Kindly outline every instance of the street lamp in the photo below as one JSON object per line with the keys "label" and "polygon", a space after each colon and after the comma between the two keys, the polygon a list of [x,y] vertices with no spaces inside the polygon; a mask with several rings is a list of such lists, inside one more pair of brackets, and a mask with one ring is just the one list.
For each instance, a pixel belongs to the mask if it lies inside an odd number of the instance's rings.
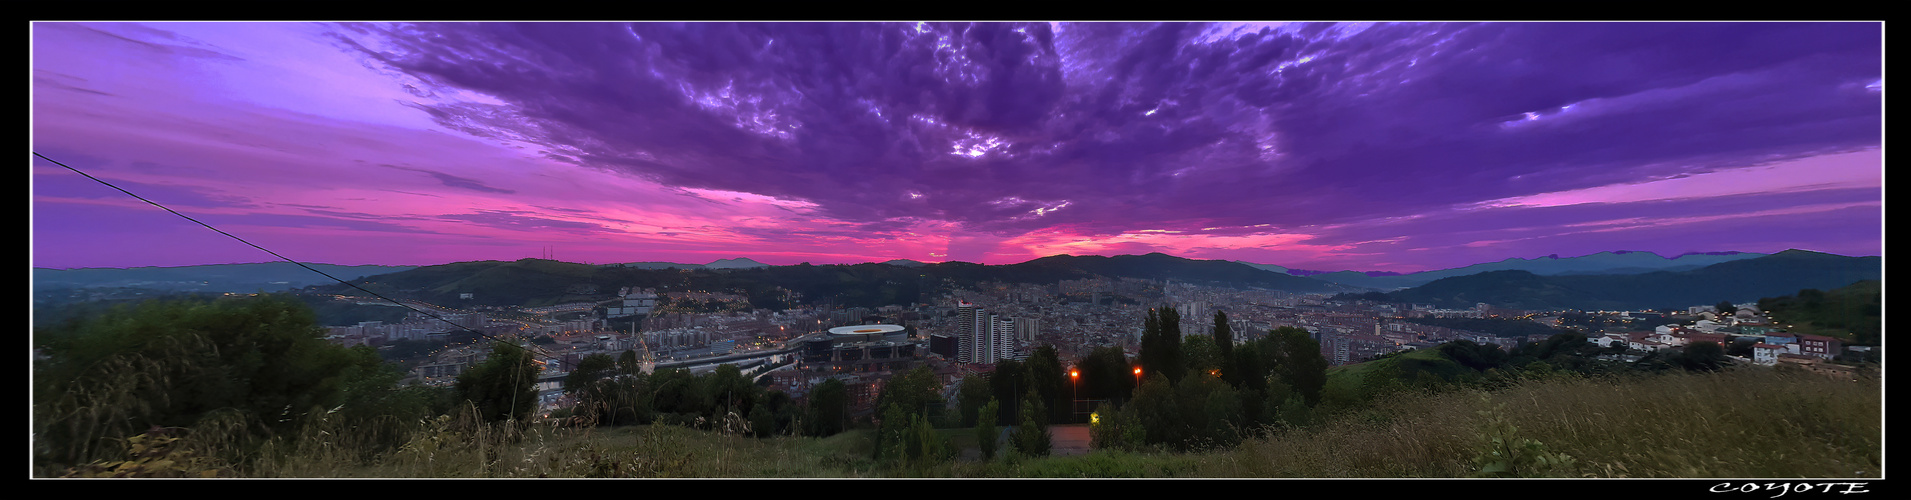
{"label": "street lamp", "polygon": [[1071,388],[1072,406],[1074,407],[1071,412],[1071,417],[1075,414],[1081,413],[1081,403],[1078,392],[1078,380],[1080,374],[1078,368],[1071,367],[1069,373],[1071,384]]}

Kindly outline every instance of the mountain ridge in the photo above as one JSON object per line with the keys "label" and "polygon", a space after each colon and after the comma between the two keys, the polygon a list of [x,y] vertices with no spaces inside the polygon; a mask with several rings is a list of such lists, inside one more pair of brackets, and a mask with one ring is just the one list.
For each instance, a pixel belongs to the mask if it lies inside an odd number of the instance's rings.
{"label": "mountain ridge", "polygon": [[1560,257],[1554,254],[1530,259],[1515,257],[1454,268],[1390,275],[1372,272],[1350,271],[1317,272],[1305,271],[1307,276],[1333,283],[1385,291],[1420,286],[1439,279],[1502,270],[1522,270],[1545,276],[1566,275],[1638,274],[1666,270],[1692,270],[1723,262],[1757,258],[1768,254],[1731,251],[1719,252],[1690,252],[1673,257],[1665,257],[1649,251],[1621,251],[1600,252],[1574,257]]}
{"label": "mountain ridge", "polygon": [[1432,304],[1444,307],[1460,307],[1486,303],[1508,308],[1541,310],[1562,309],[1599,310],[1647,309],[1713,304],[1722,300],[1737,303],[1790,294],[1802,289],[1834,289],[1861,281],[1882,279],[1882,257],[1854,257],[1800,250],[1789,250],[1753,258],[1732,260],[1685,271],[1658,271],[1628,275],[1540,275],[1526,270],[1499,270],[1439,279],[1426,284],[1385,294],[1389,300]]}

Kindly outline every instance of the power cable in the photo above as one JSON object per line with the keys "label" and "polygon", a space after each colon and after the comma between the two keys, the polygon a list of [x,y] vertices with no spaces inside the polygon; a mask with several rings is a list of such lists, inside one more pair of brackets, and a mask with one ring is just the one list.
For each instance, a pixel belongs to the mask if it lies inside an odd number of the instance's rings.
{"label": "power cable", "polygon": [[[139,200],[154,206],[199,225],[305,269],[334,280],[377,298],[385,300],[397,305],[490,340],[515,346],[528,352],[532,349],[488,335],[482,332],[458,324],[434,314],[413,307],[402,302],[383,296],[284,256],[232,234],[217,228],[124,189],[72,167],[33,151],[33,155]],[[552,357],[554,354],[537,347],[536,352],[546,357]]]}

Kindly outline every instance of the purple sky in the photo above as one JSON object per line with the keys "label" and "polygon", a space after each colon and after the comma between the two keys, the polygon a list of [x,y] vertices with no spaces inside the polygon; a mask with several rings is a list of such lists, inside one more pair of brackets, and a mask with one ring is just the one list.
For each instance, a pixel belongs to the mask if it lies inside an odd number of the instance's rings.
{"label": "purple sky", "polygon": [[[1882,255],[1882,23],[1845,23],[505,23],[346,24],[218,23],[33,23],[32,150],[304,263],[414,265],[543,256],[574,262],[709,261],[743,256],[771,264],[955,260],[1003,265],[1053,254],[1168,254],[1326,270],[1421,271],[1520,257],[1630,250],[1660,253],[1805,249],[1848,255]],[[32,159],[33,266],[50,268],[163,266],[272,261],[272,257],[38,159]]]}

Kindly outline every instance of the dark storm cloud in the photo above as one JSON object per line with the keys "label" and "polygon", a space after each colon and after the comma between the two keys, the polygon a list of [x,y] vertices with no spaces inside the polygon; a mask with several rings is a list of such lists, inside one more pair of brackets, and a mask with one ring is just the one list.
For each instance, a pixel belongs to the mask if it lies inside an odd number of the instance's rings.
{"label": "dark storm cloud", "polygon": [[245,61],[242,58],[215,50],[195,46],[204,44],[196,40],[181,36],[173,32],[134,24],[117,24],[111,25],[113,29],[120,29],[144,38],[167,40],[162,42],[137,39],[110,31],[82,24],[64,23],[45,23],[35,25],[35,29],[55,31],[71,36],[94,37],[140,48],[155,56],[173,56],[231,61]]}
{"label": "dark storm cloud", "polygon": [[103,96],[116,96],[114,94],[82,86],[87,83],[86,79],[46,71],[36,70],[32,81],[36,87],[48,87],[93,94]]}
{"label": "dark storm cloud", "polygon": [[309,211],[319,216],[283,214],[251,213],[247,214],[209,214],[195,217],[216,227],[267,226],[285,227],[341,229],[351,231],[381,232],[411,234],[442,234],[437,232],[397,223],[383,222],[389,220],[405,220],[410,218],[394,217],[360,217],[349,214],[329,213],[322,211]]}
{"label": "dark storm cloud", "polygon": [[397,166],[386,164],[380,166],[396,169],[424,173],[437,179],[445,186],[482,192],[504,194],[513,194],[516,190],[497,188],[486,185],[480,180],[467,178],[427,169]]}
{"label": "dark storm cloud", "polygon": [[[463,88],[499,98],[506,106],[413,104],[450,128],[544,145],[552,158],[641,175],[667,185],[754,193],[815,203],[820,214],[887,231],[906,220],[945,220],[1005,236],[1058,224],[1088,234],[1210,226],[1299,225],[1412,213],[1499,198],[1615,183],[1879,144],[1879,95],[1863,87],[1880,78],[1881,28],[1875,23],[1600,23],[1380,24],[1359,32],[1312,24],[1292,33],[1263,28],[1217,38],[1206,24],[1083,23],[1052,30],[1047,23],[480,23],[348,27],[384,39],[379,49],[351,42],[381,63],[434,85]],[[452,187],[502,191],[471,180],[430,172]]]}
{"label": "dark storm cloud", "polygon": [[475,213],[442,215],[433,218],[457,221],[487,227],[520,231],[552,231],[575,234],[612,233],[617,232],[601,225],[583,222],[561,220],[525,215],[530,212],[503,210],[480,210]]}
{"label": "dark storm cloud", "polygon": [[243,197],[226,195],[210,188],[169,184],[148,183],[119,179],[103,179],[114,187],[77,175],[47,175],[35,177],[34,192],[39,193],[57,193],[63,197],[74,197],[118,202],[130,200],[143,206],[149,206],[127,197],[123,190],[160,205],[173,208],[253,208],[258,206],[251,200]]}

